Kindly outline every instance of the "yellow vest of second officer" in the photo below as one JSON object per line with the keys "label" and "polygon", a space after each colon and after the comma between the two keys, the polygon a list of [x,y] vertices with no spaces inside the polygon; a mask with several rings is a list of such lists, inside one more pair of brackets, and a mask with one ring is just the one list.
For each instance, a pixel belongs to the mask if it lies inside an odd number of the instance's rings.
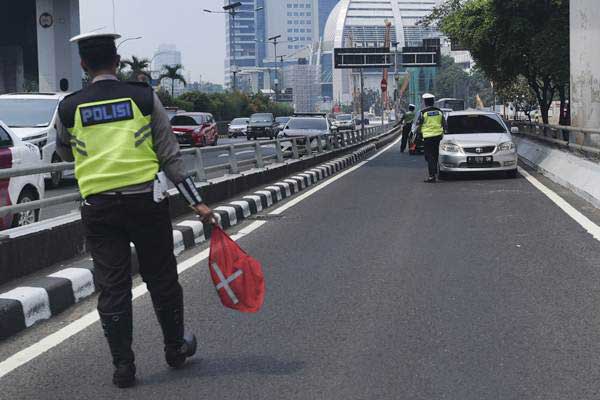
{"label": "yellow vest of second officer", "polygon": [[444,131],[443,124],[443,113],[439,110],[432,110],[430,111],[425,111],[423,114],[423,123],[421,127],[421,132],[424,139],[438,136],[443,135]]}

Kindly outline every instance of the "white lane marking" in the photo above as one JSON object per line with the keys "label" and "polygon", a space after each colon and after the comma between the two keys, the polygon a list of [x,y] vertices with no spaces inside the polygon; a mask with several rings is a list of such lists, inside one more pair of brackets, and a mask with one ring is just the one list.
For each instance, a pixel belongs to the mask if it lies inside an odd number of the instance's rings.
{"label": "white lane marking", "polygon": [[94,285],[93,274],[89,269],[81,268],[67,268],[50,275],[48,276],[52,277],[68,279],[71,283],[75,301],[78,302],[82,299],[94,294]]}
{"label": "white lane marking", "polygon": [[242,270],[238,270],[233,274],[227,278],[226,278],[221,270],[216,263],[212,263],[211,265],[217,276],[220,282],[216,287],[217,291],[223,287],[233,303],[236,304],[240,302],[229,284],[242,275],[243,271]]}
{"label": "white lane marking", "polygon": [[[256,151],[252,150],[244,150],[235,153],[236,155],[240,155],[244,154],[253,153]],[[229,153],[222,153],[217,156],[221,158],[224,157],[228,157],[229,155]]]}
{"label": "white lane marking", "polygon": [[[11,356],[0,363],[0,379],[21,366],[31,361],[75,335],[84,330],[99,320],[98,311],[92,311],[61,329],[56,332],[45,337],[39,341]],[[210,249],[205,250],[186,260],[178,265],[178,273],[180,274],[208,258]],[[235,241],[243,238],[262,226],[267,221],[255,221],[231,237]],[[146,285],[143,283],[132,289],[133,300],[138,298],[147,293]]]}
{"label": "white lane marking", "polygon": [[581,226],[597,240],[600,241],[600,227],[577,210],[561,197],[523,169],[519,167],[518,169],[520,174],[524,176],[526,180],[530,183],[546,196]]}
{"label": "white lane marking", "polygon": [[261,197],[256,195],[249,195],[242,198],[249,200],[250,200],[254,202],[258,213],[262,211],[262,204]]}
{"label": "white lane marking", "polygon": [[236,210],[234,207],[228,206],[221,206],[214,209],[216,211],[223,211],[227,213],[229,217],[230,226],[238,225],[237,224],[237,217]]}
{"label": "white lane marking", "polygon": [[247,218],[251,216],[251,213],[249,204],[249,200],[245,200],[241,201],[234,201],[229,204],[234,205],[236,205],[241,207],[243,211],[243,214],[244,218]]}
{"label": "white lane marking", "polygon": [[186,220],[188,221],[183,221],[177,224],[177,226],[189,227],[193,230],[194,238],[196,244],[203,242],[205,240],[203,223],[199,221],[191,220]]}
{"label": "white lane marking", "polygon": [[272,215],[279,215],[288,209],[294,206],[302,201],[307,198],[348,174],[358,169],[370,161],[378,157],[402,140],[399,138],[367,160],[359,163],[345,171],[344,171],[337,175],[322,183],[303,194],[291,200],[285,204],[273,211],[268,214]]}
{"label": "white lane marking", "polygon": [[51,317],[51,313],[48,292],[42,288],[23,286],[25,287],[18,287],[8,292],[0,294],[0,298],[5,299],[15,300],[20,302],[22,306],[25,319],[25,325],[28,327],[32,326],[36,321],[48,319]]}

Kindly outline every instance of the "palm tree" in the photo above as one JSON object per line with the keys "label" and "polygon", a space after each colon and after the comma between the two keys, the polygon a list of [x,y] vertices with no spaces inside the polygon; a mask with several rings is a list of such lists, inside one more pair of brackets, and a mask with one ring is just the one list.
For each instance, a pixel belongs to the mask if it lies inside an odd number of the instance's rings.
{"label": "palm tree", "polygon": [[139,58],[135,56],[131,56],[131,59],[126,59],[122,61],[122,65],[128,66],[131,71],[129,78],[135,80],[141,75],[143,75],[151,79],[151,76],[147,69],[148,69],[150,62],[147,58]]}
{"label": "palm tree", "polygon": [[186,81],[184,77],[178,72],[183,68],[181,64],[177,64],[172,66],[166,65],[162,66],[164,71],[159,77],[158,80],[161,81],[164,79],[171,79],[171,96],[174,97],[174,87],[175,81],[181,81],[185,86]]}

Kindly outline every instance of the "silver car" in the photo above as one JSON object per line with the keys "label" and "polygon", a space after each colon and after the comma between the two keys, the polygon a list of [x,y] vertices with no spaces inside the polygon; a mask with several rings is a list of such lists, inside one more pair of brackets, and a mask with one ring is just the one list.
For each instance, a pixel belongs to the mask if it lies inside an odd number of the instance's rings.
{"label": "silver car", "polygon": [[510,177],[517,177],[517,164],[518,158],[516,145],[513,141],[510,130],[498,114],[492,112],[474,111],[448,112],[447,119],[447,132],[440,144],[439,167],[441,176],[452,172],[495,171],[503,171]]}
{"label": "silver car", "polygon": [[235,138],[239,136],[246,136],[248,124],[249,122],[249,118],[237,118],[232,120],[228,127],[228,134],[230,138]]}

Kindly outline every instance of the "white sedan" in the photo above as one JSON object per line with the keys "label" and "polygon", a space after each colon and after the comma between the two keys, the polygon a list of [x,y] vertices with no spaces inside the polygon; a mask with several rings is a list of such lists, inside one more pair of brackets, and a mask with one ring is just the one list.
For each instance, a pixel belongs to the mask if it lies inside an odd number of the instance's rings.
{"label": "white sedan", "polygon": [[504,122],[496,113],[477,111],[464,111],[460,112],[452,112],[447,115],[447,131],[440,144],[439,162],[440,176],[452,172],[495,171],[502,171],[510,177],[516,177],[518,157],[516,145],[512,140],[511,131]]}
{"label": "white sedan", "polygon": [[[0,121],[0,169],[33,167],[43,165],[41,160],[40,149],[36,146],[30,143],[22,141],[10,128]],[[43,198],[44,194],[44,179],[42,174],[35,174],[33,175],[14,177],[0,180],[0,207],[29,202]],[[0,230],[27,225],[39,221],[39,209],[13,214],[5,215],[0,217]]]}

